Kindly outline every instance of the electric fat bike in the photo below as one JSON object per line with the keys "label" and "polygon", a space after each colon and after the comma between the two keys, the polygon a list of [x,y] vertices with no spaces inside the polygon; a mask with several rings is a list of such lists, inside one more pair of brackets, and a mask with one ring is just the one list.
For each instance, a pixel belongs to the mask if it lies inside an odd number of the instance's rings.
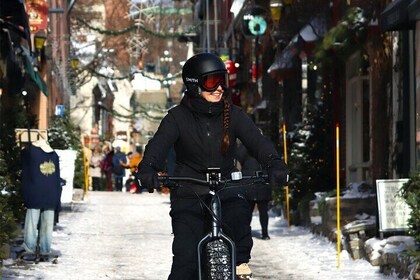
{"label": "electric fat bike", "polygon": [[[183,187],[181,182],[189,182],[204,185],[208,185],[210,189],[211,201],[209,206],[203,201],[201,201],[203,205],[212,215],[212,223],[211,230],[201,239],[197,245],[198,261],[199,279],[232,280],[236,280],[236,249],[234,241],[225,234],[222,229],[222,222],[221,203],[219,193],[223,190],[234,187],[242,187],[256,183],[266,181],[266,176],[259,173],[253,176],[242,177],[241,171],[232,173],[232,179],[222,179],[221,175],[220,168],[210,168],[206,176],[206,180],[202,180],[190,177],[170,176],[161,175],[157,178],[164,186],[171,188],[176,188]],[[204,256],[205,260],[202,259]]]}

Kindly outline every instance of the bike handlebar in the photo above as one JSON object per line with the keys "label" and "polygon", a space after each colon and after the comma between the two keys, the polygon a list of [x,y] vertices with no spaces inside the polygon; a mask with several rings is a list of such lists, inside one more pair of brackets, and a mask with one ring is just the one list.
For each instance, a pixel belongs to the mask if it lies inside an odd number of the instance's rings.
{"label": "bike handlebar", "polygon": [[160,175],[159,177],[158,175],[158,180],[161,182],[169,180],[170,181],[185,181],[197,183],[202,184],[208,184],[208,181],[195,178],[191,177],[175,176]]}
{"label": "bike handlebar", "polygon": [[[185,182],[195,183],[209,186],[211,190],[217,189],[221,186],[226,187],[227,184],[231,183],[232,187],[239,186],[246,186],[239,183],[248,180],[249,183],[267,183],[268,176],[257,170],[256,175],[246,176],[242,176],[242,172],[236,172],[232,173],[232,179],[222,179],[220,172],[213,172],[207,173],[207,180],[200,179],[192,177],[184,176],[171,176],[158,173],[157,180],[163,185],[170,188],[178,187],[182,186],[177,183],[182,181]],[[139,178],[137,173],[133,174],[136,178],[135,183],[138,189],[142,188],[139,182]],[[148,189],[149,192],[153,192],[153,189]],[[249,182],[251,180],[253,182]]]}
{"label": "bike handlebar", "polygon": [[244,176],[239,177],[241,178],[235,179],[222,179],[220,178],[216,180],[204,180],[186,176],[177,176],[159,175],[157,179],[161,182],[170,181],[175,182],[179,182],[181,181],[201,184],[206,185],[218,184],[239,183],[248,180],[256,180],[251,183],[264,182],[266,182],[268,177],[267,175],[259,174],[258,175]]}

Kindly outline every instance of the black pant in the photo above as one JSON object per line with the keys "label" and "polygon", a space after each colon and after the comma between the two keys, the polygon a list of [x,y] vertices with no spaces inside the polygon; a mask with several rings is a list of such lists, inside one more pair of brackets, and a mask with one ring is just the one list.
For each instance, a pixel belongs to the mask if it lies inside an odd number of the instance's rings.
{"label": "black pant", "polygon": [[99,177],[92,177],[92,189],[93,191],[97,191],[102,190],[101,182],[101,178]]}
{"label": "black pant", "polygon": [[251,200],[249,201],[251,213],[251,220],[252,218],[252,214],[255,207],[255,204],[257,204],[257,206],[259,214],[259,218],[261,226],[262,232],[262,236],[268,236],[268,219],[269,221],[268,212],[268,205],[269,201],[268,200],[256,201]]}
{"label": "black pant", "polygon": [[[208,211],[200,203],[198,199],[176,199],[172,201],[170,214],[172,218],[172,226],[174,237],[172,246],[173,256],[173,263],[169,280],[194,280],[198,279],[197,247],[198,242],[210,231],[211,225],[211,217]],[[222,221],[225,223],[222,227],[223,232],[231,238],[235,242],[237,253],[237,264],[248,262],[253,244],[250,225],[249,206],[248,202],[242,197],[235,197],[222,200]],[[210,198],[206,196],[205,200],[208,206]]]}
{"label": "black pant", "polygon": [[115,175],[115,191],[122,191],[123,183],[123,178],[121,177],[116,177]]}

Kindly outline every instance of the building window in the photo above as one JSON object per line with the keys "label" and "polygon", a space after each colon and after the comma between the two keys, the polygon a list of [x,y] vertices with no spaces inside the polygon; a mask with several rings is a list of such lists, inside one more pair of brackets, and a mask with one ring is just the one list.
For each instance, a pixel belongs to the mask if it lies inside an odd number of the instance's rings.
{"label": "building window", "polygon": [[347,170],[346,174],[348,182],[346,183],[365,181],[369,179],[370,155],[371,151],[370,142],[370,87],[369,78],[364,69],[360,53],[358,52],[349,59],[346,66],[346,162]]}

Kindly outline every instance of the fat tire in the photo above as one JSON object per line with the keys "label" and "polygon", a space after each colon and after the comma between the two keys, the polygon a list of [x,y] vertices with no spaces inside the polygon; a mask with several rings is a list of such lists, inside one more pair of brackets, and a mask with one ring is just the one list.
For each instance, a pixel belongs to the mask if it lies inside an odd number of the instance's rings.
{"label": "fat tire", "polygon": [[229,248],[223,240],[217,239],[213,240],[206,244],[206,250],[205,248],[207,260],[207,280],[227,280],[232,279],[232,273],[231,254]]}

